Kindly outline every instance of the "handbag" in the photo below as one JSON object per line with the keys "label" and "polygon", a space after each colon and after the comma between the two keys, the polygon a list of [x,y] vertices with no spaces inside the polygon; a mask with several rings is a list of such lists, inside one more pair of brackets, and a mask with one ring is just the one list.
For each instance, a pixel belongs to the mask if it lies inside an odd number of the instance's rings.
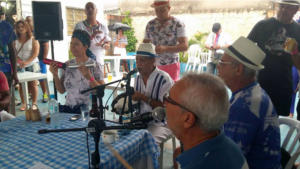
{"label": "handbag", "polygon": [[[34,122],[35,121],[39,121],[43,120],[41,118],[40,111],[37,105],[35,103],[34,105],[28,108],[25,113],[26,120],[28,121],[30,120]],[[37,109],[33,109],[33,106],[37,107],[35,108]]]}

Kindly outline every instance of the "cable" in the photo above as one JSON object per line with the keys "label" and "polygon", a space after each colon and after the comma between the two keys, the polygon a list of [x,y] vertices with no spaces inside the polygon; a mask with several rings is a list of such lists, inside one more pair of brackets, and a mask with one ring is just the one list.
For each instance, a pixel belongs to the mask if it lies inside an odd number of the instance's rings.
{"label": "cable", "polygon": [[117,85],[113,90],[113,91],[107,100],[105,104],[105,108],[107,105],[109,100],[113,94],[117,89],[121,82],[121,80]]}

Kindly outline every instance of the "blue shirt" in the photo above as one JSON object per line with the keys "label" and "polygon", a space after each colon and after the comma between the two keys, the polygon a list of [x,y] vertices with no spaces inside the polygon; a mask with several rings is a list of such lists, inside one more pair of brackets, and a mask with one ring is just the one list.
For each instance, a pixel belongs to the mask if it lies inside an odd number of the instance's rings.
{"label": "blue shirt", "polygon": [[242,89],[233,93],[230,102],[231,104],[228,121],[224,124],[224,131],[225,135],[229,137],[240,146],[248,162],[249,168],[254,169],[276,169],[281,168],[280,160],[281,156],[280,151],[280,135],[279,124],[277,114],[269,97],[266,93],[260,86],[257,82],[254,82]]}
{"label": "blue shirt", "polygon": [[222,133],[217,136],[202,143],[184,152],[177,157],[176,160],[179,164],[181,169],[235,169],[248,168],[246,161],[241,151],[235,143],[224,135],[223,131]]}
{"label": "blue shirt", "polygon": [[11,66],[9,52],[8,44],[12,43],[16,38],[16,36],[11,25],[8,22],[4,21],[0,21],[0,70],[3,72],[11,72]]}

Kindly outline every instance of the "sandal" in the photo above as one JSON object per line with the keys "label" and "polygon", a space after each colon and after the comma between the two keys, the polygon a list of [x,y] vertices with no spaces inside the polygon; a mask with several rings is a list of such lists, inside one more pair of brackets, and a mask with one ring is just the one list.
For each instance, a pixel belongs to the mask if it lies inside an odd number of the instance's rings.
{"label": "sandal", "polygon": [[27,104],[22,104],[20,108],[20,111],[25,111],[27,106],[25,105]]}
{"label": "sandal", "polygon": [[32,106],[32,110],[37,110],[38,108],[37,104],[33,104]]}

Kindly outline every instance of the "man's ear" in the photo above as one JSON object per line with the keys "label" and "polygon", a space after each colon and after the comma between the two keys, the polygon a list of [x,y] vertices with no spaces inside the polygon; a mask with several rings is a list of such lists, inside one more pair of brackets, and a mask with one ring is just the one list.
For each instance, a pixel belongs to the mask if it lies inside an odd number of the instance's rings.
{"label": "man's ear", "polygon": [[237,75],[242,75],[244,71],[244,65],[240,64],[239,63],[236,67],[236,71]]}
{"label": "man's ear", "polygon": [[183,127],[187,129],[193,127],[195,125],[196,121],[196,117],[193,113],[189,112],[186,112],[183,114],[184,124],[183,126],[185,126]]}

